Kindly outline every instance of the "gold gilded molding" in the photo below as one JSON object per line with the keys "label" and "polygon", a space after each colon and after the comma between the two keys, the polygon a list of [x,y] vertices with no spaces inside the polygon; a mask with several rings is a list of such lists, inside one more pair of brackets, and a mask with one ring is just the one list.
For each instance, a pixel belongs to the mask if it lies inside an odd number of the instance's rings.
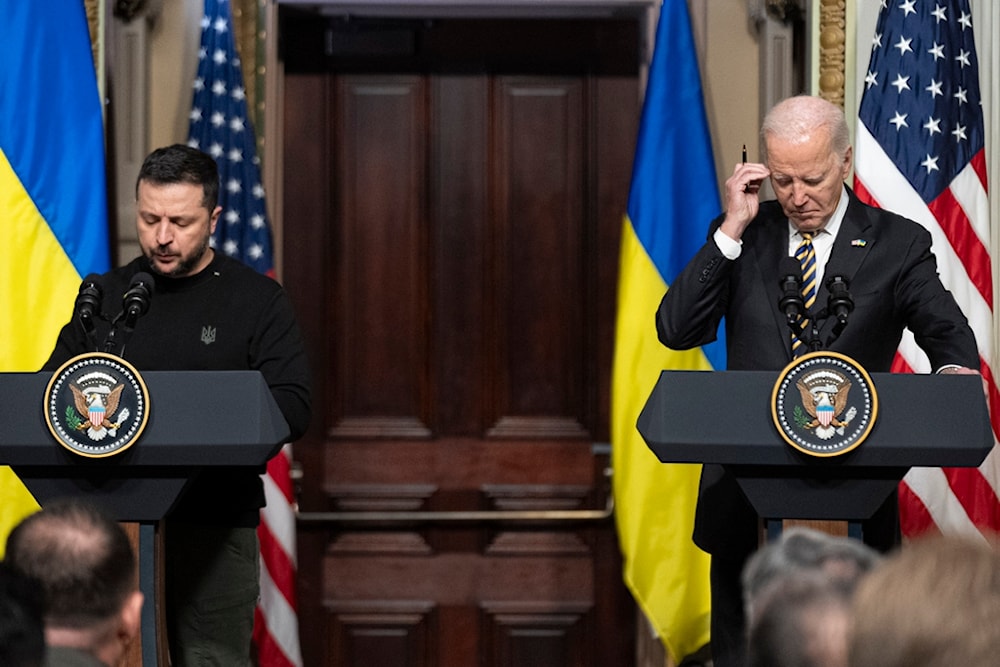
{"label": "gold gilded molding", "polygon": [[252,77],[256,66],[257,1],[258,0],[232,0],[231,5],[233,24],[233,31],[237,50],[240,57],[248,105],[252,107],[255,96],[255,82]]}
{"label": "gold gilded molding", "polygon": [[232,0],[231,4],[233,20],[233,27],[237,50],[240,56],[249,117],[256,131],[257,149],[258,157],[263,160],[263,145],[265,52],[263,45],[266,35],[263,18],[265,14],[264,0]]}
{"label": "gold gilded molding", "polygon": [[96,72],[99,68],[101,50],[103,43],[101,32],[100,14],[101,8],[101,0],[83,0],[83,4],[85,9],[89,30],[92,48],[92,56]]}
{"label": "gold gilded molding", "polygon": [[819,7],[819,95],[825,99],[842,107],[845,105],[846,61],[846,2],[842,0],[820,0]]}

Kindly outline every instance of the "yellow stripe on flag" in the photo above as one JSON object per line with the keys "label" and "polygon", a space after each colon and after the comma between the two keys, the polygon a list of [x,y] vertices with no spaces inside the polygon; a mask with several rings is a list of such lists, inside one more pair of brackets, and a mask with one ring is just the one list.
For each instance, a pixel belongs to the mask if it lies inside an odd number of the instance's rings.
{"label": "yellow stripe on flag", "polygon": [[7,535],[23,518],[41,508],[19,479],[8,466],[0,466],[0,560],[4,558]]}
{"label": "yellow stripe on flag", "polygon": [[612,448],[616,515],[620,544],[625,564],[624,580],[671,655],[677,661],[708,643],[710,624],[709,556],[696,547],[691,539],[700,470],[698,465],[660,463],[635,428],[637,419],[660,374],[665,367],[708,371],[711,367],[700,349],[678,352],[663,347],[656,338],[654,317],[666,286],[634,232],[628,217],[623,225],[612,395]]}
{"label": "yellow stripe on flag", "polygon": [[5,218],[5,241],[0,246],[0,299],[0,339],[0,372],[37,371],[49,356],[61,327],[69,320],[72,310],[72,295],[79,287],[80,277],[69,258],[13,171],[4,153],[0,149],[0,206]]}
{"label": "yellow stripe on flag", "polygon": [[[0,312],[9,315],[0,318],[0,372],[36,372],[48,357],[60,328],[69,318],[72,305],[65,297],[78,287],[80,278],[66,254],[12,169],[4,153],[0,150],[0,207],[7,221],[7,241],[0,245],[0,285],[7,286],[0,290]],[[40,509],[37,501],[8,466],[0,466],[0,558],[4,552],[6,537],[10,530],[26,516]],[[30,409],[32,397],[26,397]]]}

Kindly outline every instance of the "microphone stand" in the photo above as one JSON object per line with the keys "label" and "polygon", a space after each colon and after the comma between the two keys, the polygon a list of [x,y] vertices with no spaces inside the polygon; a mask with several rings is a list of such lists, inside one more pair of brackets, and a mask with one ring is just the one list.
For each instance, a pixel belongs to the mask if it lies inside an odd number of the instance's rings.
{"label": "microphone stand", "polygon": [[[117,356],[124,358],[124,351],[138,320],[149,308],[152,291],[153,279],[148,273],[140,272],[133,277],[129,288],[123,296],[123,310],[111,321],[111,328],[105,341],[105,352],[112,354],[117,346],[119,350]],[[124,333],[119,344],[118,341],[120,333]],[[124,326],[119,329],[120,322]]]}
{"label": "microphone stand", "polygon": [[76,318],[84,333],[89,349],[98,350],[98,345],[96,337],[96,319],[106,319],[102,312],[103,291],[100,281],[100,277],[95,274],[91,274],[86,277],[81,285],[75,304],[75,309]]}
{"label": "microphone stand", "polygon": [[840,335],[848,323],[848,317],[854,308],[854,302],[849,290],[848,282],[842,276],[834,276],[826,283],[829,292],[827,312],[835,316],[837,321],[832,330],[827,345],[832,344]]}
{"label": "microphone stand", "polygon": [[118,346],[119,324],[122,318],[121,313],[111,321],[111,327],[107,336],[104,342],[104,353],[113,354],[116,356],[123,357],[124,347],[125,343],[132,332],[128,331],[126,337],[121,343],[120,352],[116,353],[115,350]]}

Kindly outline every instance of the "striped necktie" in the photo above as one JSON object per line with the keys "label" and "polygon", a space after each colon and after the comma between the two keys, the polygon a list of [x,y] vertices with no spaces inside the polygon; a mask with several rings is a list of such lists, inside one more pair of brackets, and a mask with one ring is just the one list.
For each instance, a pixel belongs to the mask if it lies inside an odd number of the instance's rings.
{"label": "striped necktie", "polygon": [[[797,248],[794,255],[800,264],[802,276],[801,291],[806,310],[810,311],[815,302],[817,293],[816,258],[814,246],[812,242],[813,232],[801,232],[802,241]],[[803,341],[793,334],[792,343],[793,357],[799,357],[808,351]],[[808,318],[804,317],[801,321],[802,329],[806,331],[810,324]]]}

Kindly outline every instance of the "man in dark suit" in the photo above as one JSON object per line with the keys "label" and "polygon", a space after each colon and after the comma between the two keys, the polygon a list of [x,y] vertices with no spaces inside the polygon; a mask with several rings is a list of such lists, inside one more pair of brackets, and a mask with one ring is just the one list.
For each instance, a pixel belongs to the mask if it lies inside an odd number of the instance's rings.
{"label": "man in dark suit", "polygon": [[[851,171],[852,153],[845,117],[840,108],[818,97],[798,96],[779,103],[766,116],[761,130],[766,163],[739,163],[726,183],[726,211],[712,223],[709,239],[671,285],[656,314],[660,342],[673,349],[688,349],[714,341],[721,317],[726,319],[728,370],[780,370],[793,360],[792,335],[781,307],[781,260],[791,255],[808,239],[815,253],[817,295],[813,309],[820,340],[829,341],[837,319],[824,312],[829,292],[826,282],[837,275],[848,284],[855,304],[848,324],[828,348],[853,358],[870,372],[888,372],[904,328],[909,328],[937,372],[975,373],[979,358],[976,341],[963,313],[939,279],[929,233],[917,223],[862,203],[843,183]],[[703,467],[694,531],[694,543],[712,555],[712,650],[715,667],[744,664],[744,623],[739,578],[744,562],[758,544],[758,518],[732,477],[719,466]],[[899,536],[897,505],[895,496],[863,527],[866,542],[884,551],[894,546]],[[777,201],[759,202],[759,186],[769,177]]]}

